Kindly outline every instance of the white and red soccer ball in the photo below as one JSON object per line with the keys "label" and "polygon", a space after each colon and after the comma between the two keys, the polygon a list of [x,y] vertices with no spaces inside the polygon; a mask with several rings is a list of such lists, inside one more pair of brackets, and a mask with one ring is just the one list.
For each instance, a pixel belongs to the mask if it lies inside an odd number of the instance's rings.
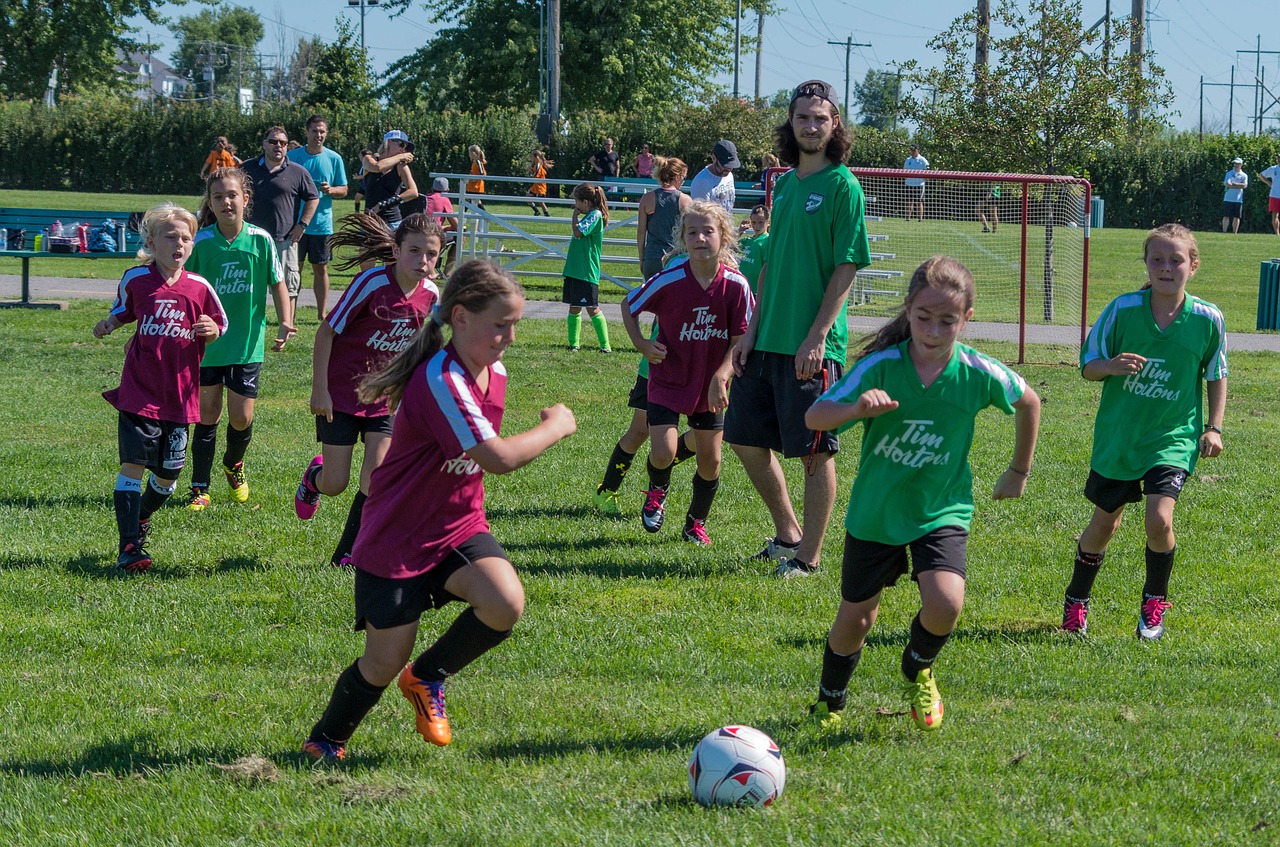
{"label": "white and red soccer ball", "polygon": [[695,747],[688,766],[689,783],[694,799],[703,806],[723,805],[732,806],[768,806],[781,796],[785,785],[786,769],[779,747],[767,734],[748,726],[731,725],[709,732]]}

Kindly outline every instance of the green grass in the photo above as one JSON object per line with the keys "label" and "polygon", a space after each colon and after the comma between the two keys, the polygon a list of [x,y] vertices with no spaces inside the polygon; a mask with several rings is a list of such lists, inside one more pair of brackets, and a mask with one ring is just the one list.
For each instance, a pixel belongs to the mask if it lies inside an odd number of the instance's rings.
{"label": "green grass", "polygon": [[[1121,529],[1096,588],[1087,641],[1056,633],[1073,545],[1091,510],[1081,494],[1098,391],[1069,368],[1022,368],[1045,402],[1038,461],[1024,500],[993,503],[988,493],[1012,450],[1012,420],[990,411],[981,415],[973,458],[977,500],[966,611],[936,667],[948,710],[940,733],[923,734],[901,712],[898,659],[919,600],[909,582],[889,590],[853,685],[842,731],[820,736],[801,719],[814,694],[823,638],[839,600],[840,518],[833,519],[819,576],[782,584],[743,562],[770,530],[763,508],[728,450],[707,551],[679,543],[673,530],[649,537],[638,523],[642,465],[624,486],[625,522],[598,518],[586,504],[629,413],[623,406],[636,356],[564,353],[560,322],[525,322],[509,355],[508,434],[533,425],[540,407],[563,400],[576,411],[581,430],[525,470],[487,480],[489,516],[527,586],[528,609],[513,638],[450,683],[454,745],[432,749],[415,736],[410,708],[393,688],[360,728],[344,766],[313,769],[297,751],[341,671],[362,649],[352,626],[351,576],[326,565],[350,496],[326,500],[310,524],[292,517],[291,493],[315,446],[308,401],[311,329],[266,364],[250,467],[251,502],[236,507],[214,486],[215,506],[198,515],[173,506],[155,516],[153,572],[133,579],[115,575],[111,486],[117,469],[114,413],[97,394],[116,383],[125,338],[91,339],[102,304],[75,303],[68,312],[0,312],[0,467],[0,630],[7,657],[0,679],[0,829],[7,844],[296,844],[865,844],[869,845],[1276,844],[1280,810],[1274,650],[1280,634],[1274,459],[1280,436],[1276,354],[1233,354],[1225,455],[1203,463],[1178,505],[1179,550],[1165,641],[1143,645],[1133,636],[1142,571],[1142,525],[1135,514]],[[704,732],[729,722],[751,723],[778,739],[789,767],[786,795],[769,811],[702,810],[687,797],[685,762]],[[848,438],[838,459],[841,513],[859,452]],[[459,608],[425,615],[421,643],[445,628]],[[250,755],[265,759],[264,779],[222,769]],[[671,502],[676,515],[688,500],[688,470],[677,469]],[[1011,347],[981,345],[1009,359]]]}

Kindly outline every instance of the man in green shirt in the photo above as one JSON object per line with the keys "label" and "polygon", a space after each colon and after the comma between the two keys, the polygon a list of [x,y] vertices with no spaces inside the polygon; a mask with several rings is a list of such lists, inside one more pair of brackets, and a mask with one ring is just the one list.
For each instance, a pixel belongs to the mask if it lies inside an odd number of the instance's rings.
{"label": "man in green shirt", "polygon": [[[775,574],[784,577],[806,575],[816,570],[834,502],[836,483],[834,457],[839,441],[833,433],[814,433],[804,426],[804,414],[821,393],[841,376],[846,356],[847,334],[846,301],[857,270],[871,263],[865,224],[865,200],[860,184],[843,163],[851,146],[850,134],[841,119],[835,89],[823,81],[809,81],[794,89],[787,122],[775,129],[775,149],[782,161],[797,166],[776,182],[770,239],[758,283],[759,300],[749,328],[732,353],[735,375],[724,433],[770,512],[776,533],[755,558],[776,561]],[[789,458],[810,457],[804,484],[803,526],[792,508],[783,472],[774,450]]]}

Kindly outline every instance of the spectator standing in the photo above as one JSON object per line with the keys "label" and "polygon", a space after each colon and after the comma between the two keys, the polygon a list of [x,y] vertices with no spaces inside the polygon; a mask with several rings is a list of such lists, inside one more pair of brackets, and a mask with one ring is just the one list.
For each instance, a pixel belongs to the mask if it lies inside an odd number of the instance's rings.
{"label": "spectator standing", "polygon": [[[906,218],[911,219],[914,213],[921,222],[924,215],[925,179],[917,177],[904,179],[907,200],[906,209]],[[904,162],[904,169],[911,170],[927,170],[930,166],[928,159],[921,155],[919,146],[914,144],[911,148],[911,154]]]}
{"label": "spectator standing", "polygon": [[693,201],[681,192],[681,186],[687,173],[687,167],[681,159],[673,157],[658,159],[656,167],[659,186],[643,195],[638,205],[637,226],[637,244],[643,277],[647,280],[662,270],[665,256],[675,251],[677,238],[677,225],[681,215]]}
{"label": "spectator standing", "polygon": [[449,189],[448,179],[436,176],[432,182],[431,189],[424,199],[424,212],[430,215],[441,227],[445,235],[444,247],[442,254],[441,264],[447,272],[452,266],[456,253],[456,243],[459,231],[459,222],[450,198],[445,194]]}
{"label": "spectator standing", "polygon": [[[594,153],[590,161],[597,178],[602,180],[619,177],[619,155],[614,149],[613,139],[605,138],[601,149]],[[618,186],[614,185],[607,185],[606,191],[612,192],[617,190]]]}
{"label": "spectator standing", "polygon": [[[328,239],[333,233],[333,199],[347,197],[348,189],[345,166],[340,155],[324,146],[328,131],[328,120],[320,114],[312,114],[306,122],[307,145],[288,152],[289,160],[303,166],[308,171],[320,195],[316,211],[299,244],[299,266],[304,256],[310,263],[313,271],[313,288],[320,320],[325,317],[329,284],[328,264],[332,258]],[[292,309],[296,311],[296,293],[290,296],[294,302]]]}
{"label": "spectator standing", "polygon": [[741,166],[733,141],[721,140],[713,145],[712,162],[708,165],[692,179],[690,195],[693,200],[707,199],[718,203],[732,214],[736,198],[733,170]]}
{"label": "spectator standing", "polygon": [[638,178],[652,178],[655,165],[655,157],[650,151],[650,147],[647,143],[642,145],[641,151],[637,156],[634,163],[634,169]]}
{"label": "spectator standing", "polygon": [[1242,210],[1244,192],[1248,185],[1248,175],[1243,170],[1243,158],[1237,157],[1232,160],[1233,169],[1227,172],[1224,178],[1225,189],[1223,203],[1222,233],[1226,233],[1230,222],[1233,234],[1238,233]]}
{"label": "spectator standing", "polygon": [[1259,173],[1259,177],[1269,185],[1269,191],[1268,210],[1271,217],[1272,228],[1276,235],[1280,235],[1280,153],[1277,153],[1277,164],[1271,166]]}
{"label": "spectator standing", "polygon": [[206,179],[209,173],[222,167],[233,167],[240,164],[234,155],[234,148],[229,142],[226,136],[216,136],[214,145],[200,171],[199,176],[201,180]]}

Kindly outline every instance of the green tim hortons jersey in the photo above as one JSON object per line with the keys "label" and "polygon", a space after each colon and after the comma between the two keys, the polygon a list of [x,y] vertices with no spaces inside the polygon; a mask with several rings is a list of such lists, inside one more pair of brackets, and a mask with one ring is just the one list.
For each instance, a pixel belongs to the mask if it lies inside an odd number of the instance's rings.
{"label": "green tim hortons jersey", "polygon": [[[758,284],[759,316],[755,349],[794,356],[812,327],[836,265],[850,263],[863,268],[870,263],[869,243],[865,226],[865,198],[859,182],[843,164],[834,164],[801,178],[792,170],[777,180],[772,208],[770,238],[765,251],[765,270]],[[848,330],[844,304],[827,336],[825,357],[843,364],[846,356]]]}
{"label": "green tim hortons jersey", "polygon": [[568,250],[563,275],[595,284],[599,283],[604,226],[603,217],[598,210],[593,209],[586,214],[579,216],[577,224],[577,234],[571,239]]}
{"label": "green tim hortons jersey", "polygon": [[741,256],[739,264],[739,270],[746,278],[751,287],[753,294],[759,296],[758,281],[771,235],[767,231],[758,235],[744,235],[739,242]]}
{"label": "green tim hortons jersey", "polygon": [[227,315],[228,329],[222,336],[207,345],[202,367],[211,367],[262,362],[264,358],[266,307],[269,291],[283,276],[273,240],[266,231],[246,222],[237,236],[229,241],[219,232],[216,223],[197,232],[186,268],[206,278],[215,288]]}
{"label": "green tim hortons jersey", "polygon": [[1122,353],[1136,353],[1147,359],[1141,373],[1106,377],[1096,418],[1091,468],[1102,476],[1118,480],[1137,480],[1154,466],[1169,466],[1194,471],[1203,421],[1203,382],[1225,379],[1228,371],[1223,315],[1215,305],[1187,294],[1181,311],[1167,328],[1159,330],[1152,315],[1150,288],[1122,295],[1108,304],[1089,333],[1080,357],[1081,368],[1093,360],[1108,360]]}
{"label": "green tim hortons jersey", "polygon": [[[1005,365],[965,345],[956,344],[949,362],[930,387],[924,387],[910,358],[907,341],[863,357],[819,399],[854,404],[865,391],[878,387],[899,403],[898,408],[878,417],[860,420],[865,425],[858,472],[852,487],[845,525],[852,537],[886,544],[903,545],[945,525],[969,529],[973,513],[972,476],[968,458],[973,439],[976,414],[991,405],[1009,414],[1026,389],[1024,380]],[[840,429],[846,429],[860,421],[854,420]]]}

